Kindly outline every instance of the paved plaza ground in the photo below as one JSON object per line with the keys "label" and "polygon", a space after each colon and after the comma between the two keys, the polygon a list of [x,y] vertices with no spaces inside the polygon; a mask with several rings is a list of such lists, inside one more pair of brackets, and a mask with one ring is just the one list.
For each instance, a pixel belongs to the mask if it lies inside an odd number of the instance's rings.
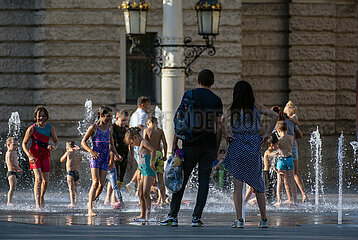
{"label": "paved plaza ground", "polygon": [[[244,229],[232,229],[231,224],[234,217],[233,205],[228,196],[224,195],[209,198],[207,206],[203,215],[203,221],[206,225],[202,228],[191,228],[191,215],[194,203],[187,206],[183,206],[179,216],[179,227],[159,227],[159,220],[164,218],[169,208],[153,209],[151,220],[144,224],[133,221],[133,218],[139,215],[139,210],[136,198],[127,196],[128,201],[126,207],[120,210],[115,210],[101,204],[96,209],[99,216],[93,217],[86,216],[86,208],[83,200],[76,209],[67,209],[68,200],[67,196],[61,197],[49,194],[46,208],[40,212],[32,211],[32,201],[30,193],[23,193],[21,198],[17,202],[17,207],[11,208],[6,206],[1,194],[0,213],[0,239],[140,239],[260,239],[358,239],[358,209],[356,201],[356,195],[344,195],[343,222],[341,226],[337,224],[336,200],[334,195],[326,195],[326,200],[317,209],[311,200],[305,204],[300,204],[294,208],[268,206],[269,229],[259,229],[257,225],[259,220],[257,207],[247,206],[246,224]],[[191,195],[185,196],[190,199]]]}

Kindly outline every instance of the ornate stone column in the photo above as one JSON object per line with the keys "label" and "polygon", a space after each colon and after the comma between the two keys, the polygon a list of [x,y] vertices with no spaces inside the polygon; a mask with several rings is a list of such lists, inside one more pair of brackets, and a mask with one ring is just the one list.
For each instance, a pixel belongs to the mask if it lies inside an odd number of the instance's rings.
{"label": "ornate stone column", "polygon": [[[165,115],[164,119],[163,128],[168,144],[168,152],[171,153],[174,131],[173,118],[176,110],[180,103],[184,90],[184,82],[185,74],[184,72],[183,47],[165,47],[163,51],[164,59],[162,74],[162,109]],[[183,23],[182,4],[182,0],[163,0],[163,45],[183,45]]]}

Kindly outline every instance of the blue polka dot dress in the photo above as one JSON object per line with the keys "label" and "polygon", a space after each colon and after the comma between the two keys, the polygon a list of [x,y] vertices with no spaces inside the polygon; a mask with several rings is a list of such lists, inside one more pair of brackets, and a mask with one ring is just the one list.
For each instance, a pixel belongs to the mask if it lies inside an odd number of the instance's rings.
{"label": "blue polka dot dress", "polygon": [[240,115],[240,124],[238,120],[234,121],[232,128],[233,136],[235,139],[230,143],[227,154],[224,161],[225,167],[234,177],[241,181],[246,183],[257,191],[260,192],[265,192],[262,174],[262,161],[260,153],[261,141],[259,134],[261,128],[260,123],[261,114],[255,105],[253,113],[253,122],[251,123],[249,114],[245,114],[245,122],[243,114]]}

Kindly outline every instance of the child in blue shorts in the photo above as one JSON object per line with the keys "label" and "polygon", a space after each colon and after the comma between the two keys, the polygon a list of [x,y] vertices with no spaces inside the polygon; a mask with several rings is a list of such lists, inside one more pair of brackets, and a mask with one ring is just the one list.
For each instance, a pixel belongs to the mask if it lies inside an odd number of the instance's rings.
{"label": "child in blue shorts", "polygon": [[293,137],[287,134],[287,123],[283,120],[277,122],[276,127],[277,131],[279,135],[278,148],[278,152],[273,153],[276,157],[277,162],[276,163],[275,170],[277,173],[277,202],[274,206],[280,206],[282,203],[281,195],[282,187],[282,178],[284,183],[288,199],[285,203],[291,204],[295,204],[296,194],[297,194],[296,185],[295,185],[293,172],[294,166],[293,162],[292,153]]}
{"label": "child in blue shorts", "polygon": [[156,176],[154,160],[156,157],[156,151],[154,147],[146,140],[140,135],[141,129],[137,127],[135,127],[128,130],[125,135],[125,140],[127,144],[133,146],[135,150],[135,158],[137,162],[140,172],[142,176],[141,176],[138,188],[138,194],[140,202],[141,210],[141,215],[133,220],[137,221],[147,221],[150,217],[151,205],[150,190],[154,180]]}

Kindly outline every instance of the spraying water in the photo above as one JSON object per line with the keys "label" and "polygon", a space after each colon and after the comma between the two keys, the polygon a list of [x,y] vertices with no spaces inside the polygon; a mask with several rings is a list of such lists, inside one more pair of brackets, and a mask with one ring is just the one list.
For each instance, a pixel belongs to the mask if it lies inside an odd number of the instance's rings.
{"label": "spraying water", "polygon": [[21,123],[19,113],[17,112],[12,112],[8,122],[9,130],[8,137],[12,136],[18,139],[20,138]]}
{"label": "spraying water", "polygon": [[158,124],[158,128],[163,129],[163,125],[164,115],[163,111],[157,106],[155,108],[155,117],[157,118]]}
{"label": "spraying water", "polygon": [[358,173],[358,161],[357,157],[358,143],[357,141],[353,141],[351,142],[350,143],[351,147],[352,145],[353,151],[353,164],[355,172],[356,173]]}
{"label": "spraying water", "polygon": [[345,155],[344,138],[343,132],[342,132],[338,140],[338,150],[337,154],[338,160],[339,176],[338,191],[338,204],[337,208],[338,212],[338,224],[342,224],[342,193],[343,177],[342,173],[343,165],[343,160]]}
{"label": "spraying water", "polygon": [[85,103],[85,116],[84,120],[78,122],[78,126],[77,129],[81,137],[83,137],[85,134],[87,130],[93,122],[94,118],[94,114],[92,104],[92,100],[88,100],[88,98]]}
{"label": "spraying water", "polygon": [[317,129],[311,133],[311,136],[309,142],[310,142],[311,150],[311,156],[314,158],[310,161],[314,161],[315,177],[315,183],[314,187],[315,195],[315,207],[318,208],[319,202],[319,193],[321,189],[322,196],[324,193],[324,188],[322,178],[322,143],[318,127],[317,128]]}

